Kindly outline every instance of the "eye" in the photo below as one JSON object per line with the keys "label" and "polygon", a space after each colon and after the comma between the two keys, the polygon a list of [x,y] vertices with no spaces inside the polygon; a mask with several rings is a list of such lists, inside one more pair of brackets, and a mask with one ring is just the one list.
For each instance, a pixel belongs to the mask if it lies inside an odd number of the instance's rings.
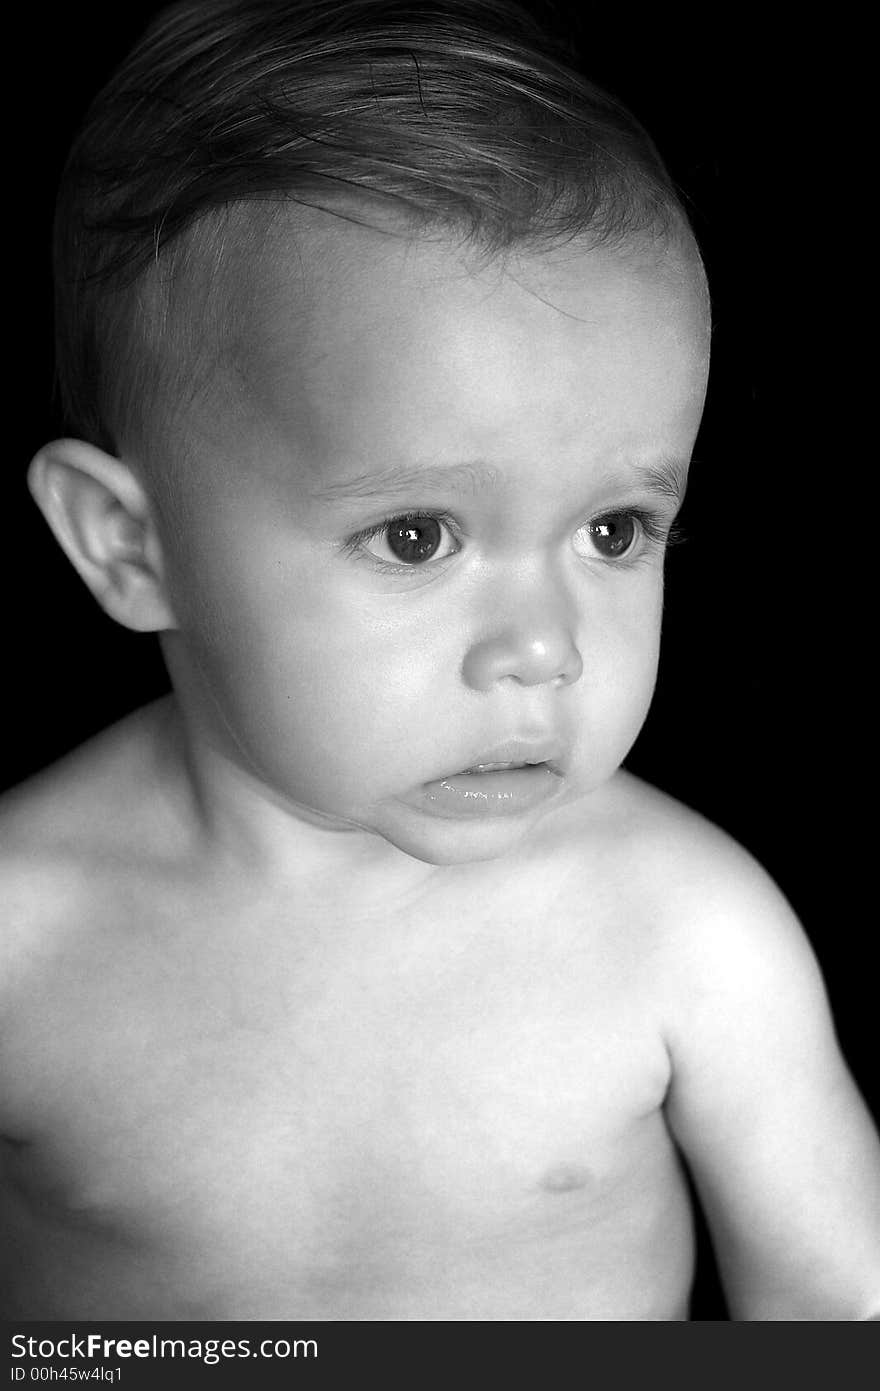
{"label": "eye", "polygon": [[[597,554],[604,559],[618,560],[629,554],[637,542],[640,532],[639,517],[631,510],[606,514],[582,527],[576,534],[576,549],[582,554],[589,556]],[[577,543],[579,537],[585,538],[582,549]]]}
{"label": "eye", "polygon": [[450,530],[441,517],[428,514],[412,513],[389,519],[353,538],[354,547],[366,553],[381,564],[408,568],[420,566],[429,561],[454,554],[456,549],[454,538],[444,541],[444,534]]}

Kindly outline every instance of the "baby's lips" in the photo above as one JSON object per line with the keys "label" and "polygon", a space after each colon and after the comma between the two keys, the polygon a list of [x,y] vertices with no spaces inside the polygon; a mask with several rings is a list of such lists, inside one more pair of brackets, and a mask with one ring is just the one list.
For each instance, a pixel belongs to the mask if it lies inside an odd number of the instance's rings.
{"label": "baby's lips", "polygon": [[492,748],[484,750],[460,771],[467,773],[488,772],[547,763],[553,771],[558,773],[565,753],[565,745],[559,737],[547,736],[537,739],[516,736]]}

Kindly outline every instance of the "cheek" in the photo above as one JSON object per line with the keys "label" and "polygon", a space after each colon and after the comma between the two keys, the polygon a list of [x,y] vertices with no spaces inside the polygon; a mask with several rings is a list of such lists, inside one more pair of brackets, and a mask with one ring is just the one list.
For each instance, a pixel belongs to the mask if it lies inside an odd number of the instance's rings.
{"label": "cheek", "polygon": [[587,724],[601,725],[606,738],[620,761],[631,745],[643,724],[652,700],[659,661],[662,606],[662,585],[658,582],[650,589],[612,606],[585,640],[583,655]]}
{"label": "cheek", "polygon": [[254,764],[290,785],[320,772],[320,789],[330,796],[359,776],[399,761],[401,749],[430,746],[440,719],[438,681],[445,662],[431,625],[390,619],[387,600],[372,606],[366,597],[314,581],[301,571],[295,576],[279,564],[246,565],[240,556],[229,556],[226,565],[201,570],[201,579],[191,592],[185,639],[226,725]]}

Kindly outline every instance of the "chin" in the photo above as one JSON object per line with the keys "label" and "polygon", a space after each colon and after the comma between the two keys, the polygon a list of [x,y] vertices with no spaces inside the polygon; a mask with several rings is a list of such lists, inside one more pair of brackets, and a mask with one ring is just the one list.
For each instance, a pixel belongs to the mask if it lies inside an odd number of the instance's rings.
{"label": "chin", "polygon": [[433,866],[458,866],[499,861],[521,849],[529,840],[543,816],[532,815],[515,820],[511,818],[479,823],[464,821],[423,818],[424,824],[382,829],[377,831],[387,842],[412,858]]}

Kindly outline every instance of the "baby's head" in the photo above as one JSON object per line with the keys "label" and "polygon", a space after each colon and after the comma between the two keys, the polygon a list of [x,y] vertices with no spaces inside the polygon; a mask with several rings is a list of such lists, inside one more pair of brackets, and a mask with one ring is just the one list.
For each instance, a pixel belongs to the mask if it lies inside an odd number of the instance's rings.
{"label": "baby's head", "polygon": [[[163,13],[98,99],[71,154],[58,205],[56,261],[59,383],[71,438],[47,446],[32,464],[32,489],[66,551],[109,614],[133,628],[158,631],[196,755],[216,779],[297,818],[312,838],[334,831],[438,865],[496,857],[511,849],[540,817],[606,783],[628,753],[651,703],[658,654],[664,543],[678,506],[703,404],[708,351],[707,298],[699,255],[676,193],[649,139],[628,112],[554,58],[518,11],[490,0],[412,6],[360,0],[227,0],[179,5]],[[465,772],[480,765],[513,763],[528,770]]]}

